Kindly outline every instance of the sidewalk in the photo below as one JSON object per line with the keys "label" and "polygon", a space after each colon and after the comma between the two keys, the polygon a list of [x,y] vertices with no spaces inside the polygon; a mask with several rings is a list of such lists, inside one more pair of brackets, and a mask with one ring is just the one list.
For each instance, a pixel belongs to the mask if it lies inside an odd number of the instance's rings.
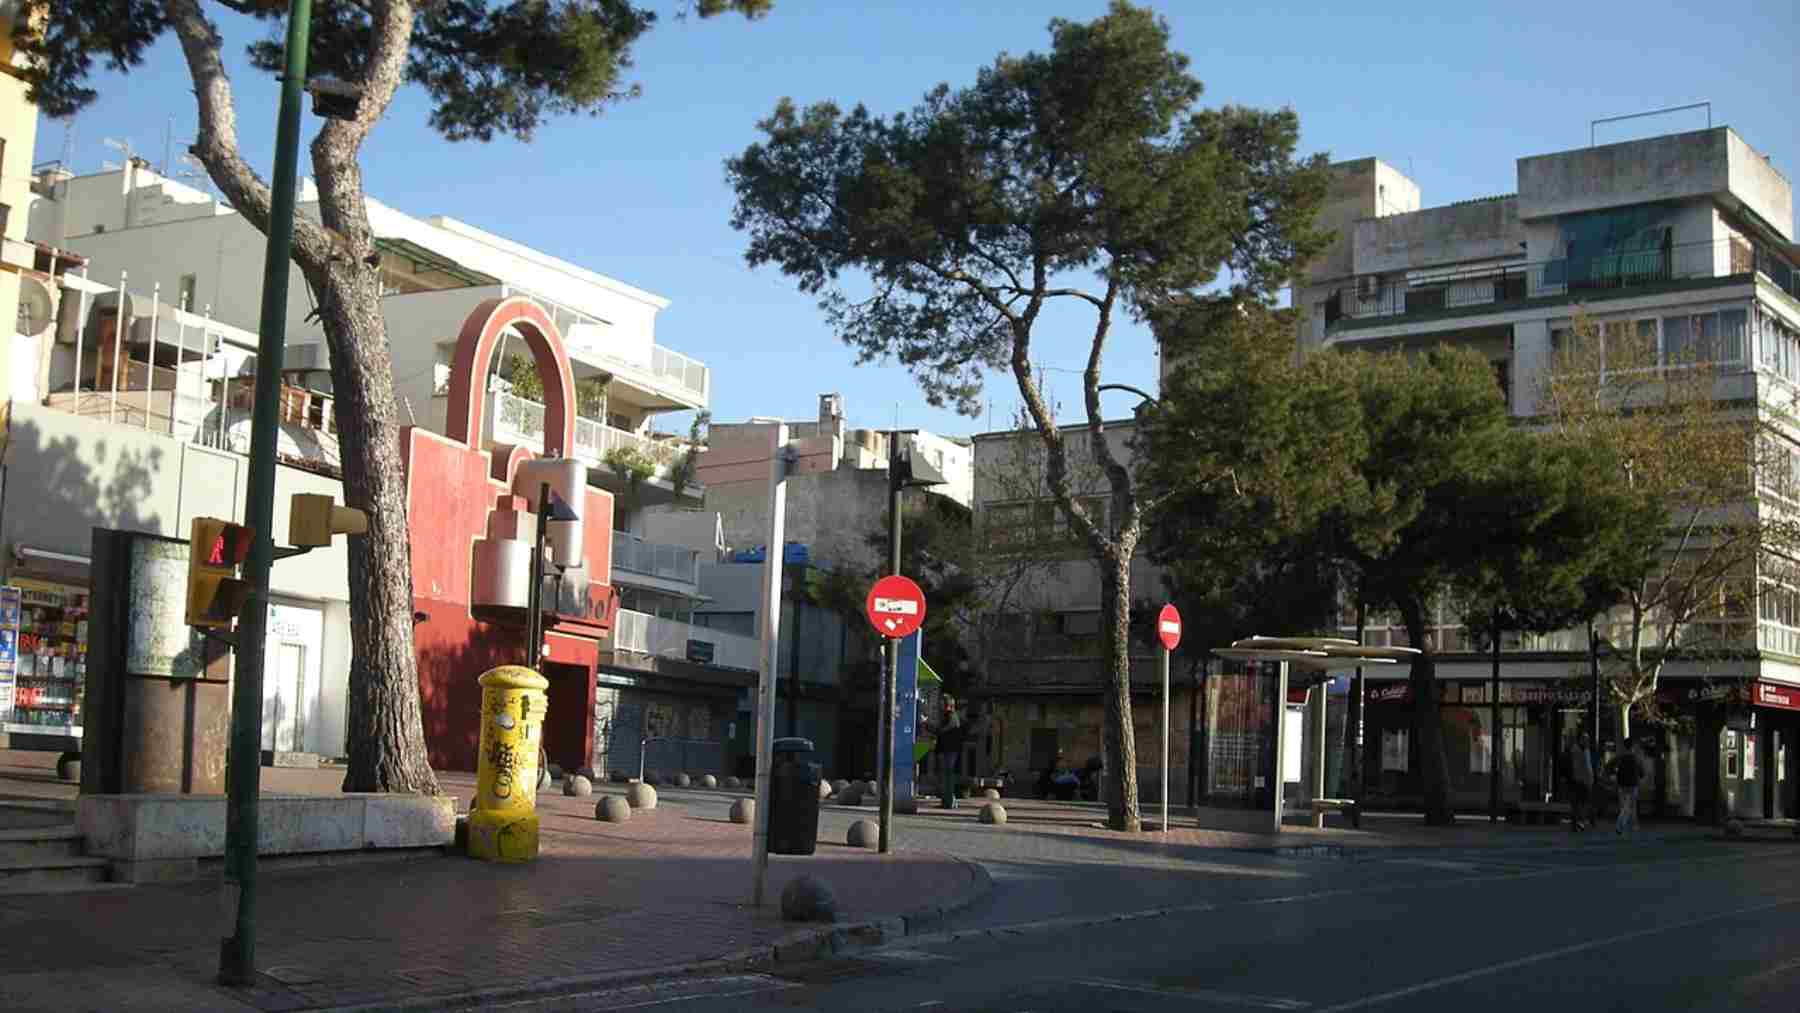
{"label": "sidewalk", "polygon": [[[750,909],[750,829],[726,818],[732,796],[720,792],[715,803],[637,812],[625,825],[593,820],[594,798],[566,798],[554,789],[540,798],[543,854],[535,864],[510,867],[455,857],[350,862],[305,870],[265,872],[259,882],[257,961],[265,986],[243,994],[212,986],[228,915],[218,882],[40,896],[1,897],[0,1008],[11,1010],[292,1010],[491,992],[494,996],[656,968],[762,956],[799,936],[816,949],[821,929],[781,922],[774,904],[786,882],[805,871],[825,879],[838,899],[839,927],[970,902],[987,888],[986,874],[969,862],[926,851],[898,851],[889,856],[836,844],[824,833],[815,857],[771,857],[766,907]],[[465,801],[473,791],[472,776],[441,775],[445,790]]]}

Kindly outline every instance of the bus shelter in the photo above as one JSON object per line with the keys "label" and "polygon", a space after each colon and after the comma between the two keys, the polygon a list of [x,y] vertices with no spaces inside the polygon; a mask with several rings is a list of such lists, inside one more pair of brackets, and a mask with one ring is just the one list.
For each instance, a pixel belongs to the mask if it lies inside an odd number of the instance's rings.
{"label": "bus shelter", "polygon": [[[1289,772],[1284,769],[1288,731],[1284,718],[1291,693],[1297,691],[1306,704],[1314,728],[1312,756],[1308,757],[1315,792],[1323,793],[1327,755],[1326,716],[1326,687],[1332,672],[1409,661],[1421,652],[1414,648],[1365,646],[1348,639],[1320,637],[1275,637],[1253,636],[1213,650],[1212,655],[1225,660],[1273,665],[1275,669],[1274,692],[1268,695],[1268,705],[1273,708],[1261,725],[1270,732],[1272,769],[1261,775],[1273,788],[1256,796],[1259,811],[1249,816],[1248,828],[1280,833],[1284,816],[1284,787]],[[1349,800],[1318,799],[1322,803],[1336,803],[1348,808]],[[1322,817],[1323,809],[1315,806],[1315,813]]]}

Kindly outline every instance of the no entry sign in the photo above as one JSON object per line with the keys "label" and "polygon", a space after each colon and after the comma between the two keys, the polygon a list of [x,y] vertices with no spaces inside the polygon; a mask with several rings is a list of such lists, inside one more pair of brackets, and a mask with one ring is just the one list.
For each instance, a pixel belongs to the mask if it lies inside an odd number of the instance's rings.
{"label": "no entry sign", "polygon": [[905,638],[918,630],[925,617],[926,607],[923,593],[915,581],[900,575],[891,575],[880,579],[872,587],[866,602],[866,615],[878,634],[891,639]]}
{"label": "no entry sign", "polygon": [[1182,630],[1181,619],[1178,610],[1171,604],[1165,604],[1160,611],[1157,624],[1157,634],[1164,648],[1171,652],[1175,650],[1180,642]]}

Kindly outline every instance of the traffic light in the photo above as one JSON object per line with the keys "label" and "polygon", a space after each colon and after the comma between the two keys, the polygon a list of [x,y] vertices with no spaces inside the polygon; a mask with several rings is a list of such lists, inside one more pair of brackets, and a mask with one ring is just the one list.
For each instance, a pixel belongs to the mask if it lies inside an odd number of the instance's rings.
{"label": "traffic light", "polygon": [[361,510],[336,505],[330,495],[300,493],[292,496],[288,540],[293,545],[304,549],[329,545],[336,534],[364,534],[367,530],[367,515]]}
{"label": "traffic light", "polygon": [[230,627],[241,613],[248,597],[249,585],[237,576],[239,566],[247,559],[254,533],[249,528],[215,518],[196,517],[191,523],[186,622],[191,626],[214,628]]}

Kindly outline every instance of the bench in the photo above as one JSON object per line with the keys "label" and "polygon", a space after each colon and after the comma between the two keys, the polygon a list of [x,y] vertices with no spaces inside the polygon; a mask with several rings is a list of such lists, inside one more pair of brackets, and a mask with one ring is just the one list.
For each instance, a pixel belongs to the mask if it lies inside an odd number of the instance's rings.
{"label": "bench", "polygon": [[1310,804],[1313,815],[1313,827],[1323,829],[1326,812],[1346,812],[1352,826],[1360,829],[1360,806],[1357,800],[1325,798],[1316,798],[1311,800]]}
{"label": "bench", "polygon": [[1557,824],[1569,816],[1571,812],[1570,804],[1563,802],[1518,802],[1510,805],[1507,812],[1508,821],[1523,824]]}

